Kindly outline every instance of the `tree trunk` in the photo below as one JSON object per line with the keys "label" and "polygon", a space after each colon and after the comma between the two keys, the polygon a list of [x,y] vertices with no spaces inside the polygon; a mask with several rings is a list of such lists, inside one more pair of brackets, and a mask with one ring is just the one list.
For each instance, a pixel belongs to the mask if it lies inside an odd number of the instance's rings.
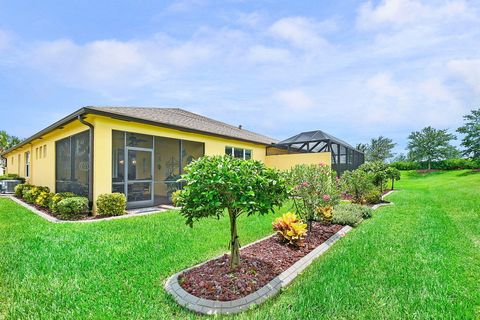
{"label": "tree trunk", "polygon": [[432,170],[431,169],[431,161],[429,158],[428,163],[428,171]]}
{"label": "tree trunk", "polygon": [[236,223],[237,215],[235,212],[229,212],[230,220],[230,228],[231,234],[230,247],[231,251],[230,260],[230,268],[231,270],[235,270],[240,264],[240,251],[239,253],[240,245],[238,239],[237,231],[237,227]]}
{"label": "tree trunk", "polygon": [[392,178],[391,190],[394,190],[394,180],[396,179]]}

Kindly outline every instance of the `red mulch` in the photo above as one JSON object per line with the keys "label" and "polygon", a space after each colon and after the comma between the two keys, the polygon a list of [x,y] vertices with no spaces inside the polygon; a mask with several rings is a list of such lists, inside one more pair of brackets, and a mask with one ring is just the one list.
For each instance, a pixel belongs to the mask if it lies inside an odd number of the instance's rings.
{"label": "red mulch", "polygon": [[219,258],[211,260],[200,266],[187,271],[179,276],[179,283],[186,291],[195,296],[212,300],[229,301],[241,298],[258,290],[307,254],[324,242],[344,226],[338,225],[323,225],[314,221],[312,230],[304,242],[304,246],[298,248],[281,242],[277,236],[273,236],[240,250],[241,258],[241,264],[233,273],[229,269],[229,255],[226,254]]}

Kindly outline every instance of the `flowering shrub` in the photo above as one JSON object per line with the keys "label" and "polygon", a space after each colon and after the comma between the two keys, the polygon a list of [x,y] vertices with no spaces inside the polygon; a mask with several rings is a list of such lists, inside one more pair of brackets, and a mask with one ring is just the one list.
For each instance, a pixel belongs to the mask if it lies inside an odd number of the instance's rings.
{"label": "flowering shrub", "polygon": [[30,188],[25,188],[24,186],[23,193],[23,199],[27,202],[31,203],[35,203],[36,200],[39,195],[43,192],[47,192],[48,193],[50,191],[48,187],[40,186],[34,186]]}
{"label": "flowering shrub", "polygon": [[297,213],[308,225],[310,230],[312,220],[328,221],[331,219],[331,212],[334,205],[338,204],[340,200],[339,181],[330,167],[324,164],[317,165],[298,165],[292,168],[288,173],[288,182],[291,189],[290,194],[294,202]]}
{"label": "flowering shrub", "polygon": [[307,232],[307,225],[297,218],[297,216],[293,213],[289,212],[274,220],[273,224],[273,230],[277,232],[278,236],[284,241],[296,246],[302,245],[303,240]]}
{"label": "flowering shrub", "polygon": [[51,193],[46,191],[42,191],[37,197],[35,201],[35,204],[41,207],[45,207],[43,208],[49,207],[50,203],[51,200],[54,195],[54,193]]}

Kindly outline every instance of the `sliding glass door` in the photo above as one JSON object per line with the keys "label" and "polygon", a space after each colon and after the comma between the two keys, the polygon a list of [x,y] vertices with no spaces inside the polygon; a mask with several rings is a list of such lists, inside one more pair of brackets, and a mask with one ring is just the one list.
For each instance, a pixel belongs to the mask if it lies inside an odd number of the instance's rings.
{"label": "sliding glass door", "polygon": [[153,205],[153,150],[145,149],[141,148],[127,147],[127,156],[128,160],[127,173],[127,201],[130,207],[141,207]]}
{"label": "sliding glass door", "polygon": [[194,160],[204,155],[204,143],[198,142],[119,131],[112,131],[112,192],[124,193],[127,198],[127,207],[131,208],[138,207],[146,207],[154,205],[167,204],[171,203],[171,197],[173,192],[181,187],[179,179],[184,167]]}

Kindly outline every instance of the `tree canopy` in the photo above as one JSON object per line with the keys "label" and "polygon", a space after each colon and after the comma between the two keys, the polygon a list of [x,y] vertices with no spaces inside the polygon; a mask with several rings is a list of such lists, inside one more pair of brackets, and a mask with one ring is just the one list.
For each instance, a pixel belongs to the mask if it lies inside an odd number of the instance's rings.
{"label": "tree canopy", "polygon": [[0,132],[0,153],[1,153],[5,151],[14,146],[22,141],[21,139],[15,136],[9,135],[6,131],[2,130]]}
{"label": "tree canopy", "polygon": [[480,159],[480,108],[476,110],[472,110],[470,114],[463,116],[465,122],[463,126],[457,129],[457,132],[464,134],[461,144],[464,148],[463,153],[465,156],[470,157],[477,160]]}
{"label": "tree canopy", "polygon": [[429,171],[431,168],[431,162],[435,160],[441,160],[450,158],[456,152],[456,148],[451,145],[449,141],[456,139],[455,135],[448,133],[448,129],[436,129],[430,126],[428,126],[419,131],[413,131],[408,137],[409,141],[407,146],[409,158],[415,161],[427,161]]}
{"label": "tree canopy", "polygon": [[366,147],[365,153],[367,161],[380,161],[384,162],[388,159],[393,157],[394,155],[392,151],[396,144],[392,139],[381,136],[377,138],[372,138],[370,142]]}

